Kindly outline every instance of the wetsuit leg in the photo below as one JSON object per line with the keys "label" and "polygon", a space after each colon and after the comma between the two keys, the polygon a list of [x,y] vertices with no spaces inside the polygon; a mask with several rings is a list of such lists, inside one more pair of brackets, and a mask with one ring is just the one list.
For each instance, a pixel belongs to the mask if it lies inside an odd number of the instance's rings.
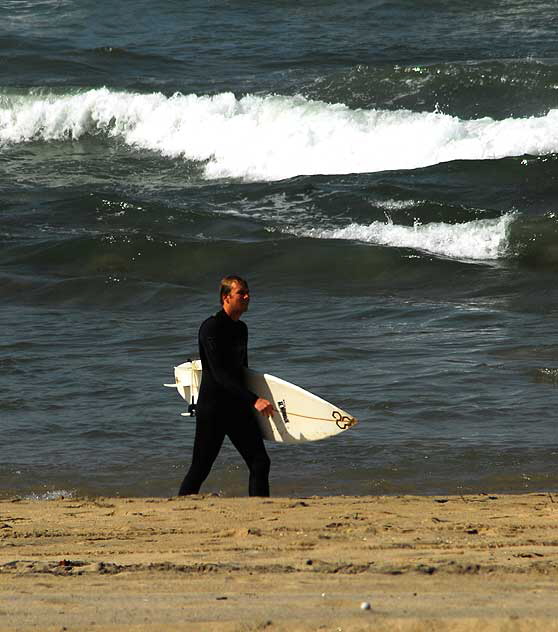
{"label": "wetsuit leg", "polygon": [[216,411],[209,413],[198,410],[196,420],[196,430],[193,451],[193,456],[191,465],[182,483],[178,493],[179,496],[199,493],[201,486],[207,477],[220,450],[225,436],[225,430]]}
{"label": "wetsuit leg", "polygon": [[270,496],[269,481],[270,461],[256,420],[250,411],[241,416],[231,419],[227,426],[227,434],[233,444],[245,461],[249,469],[249,496]]}

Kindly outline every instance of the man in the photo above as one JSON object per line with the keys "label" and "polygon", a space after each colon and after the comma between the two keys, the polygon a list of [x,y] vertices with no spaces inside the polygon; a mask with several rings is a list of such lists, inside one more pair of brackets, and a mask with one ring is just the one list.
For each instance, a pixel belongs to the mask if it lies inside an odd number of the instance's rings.
{"label": "man", "polygon": [[269,496],[269,475],[270,463],[255,416],[256,411],[269,417],[274,409],[268,400],[259,397],[247,389],[244,383],[243,371],[247,364],[247,346],[248,330],[246,324],[239,319],[248,308],[250,297],[248,285],[240,276],[233,275],[222,278],[220,290],[221,311],[203,322],[199,331],[199,351],[203,369],[202,380],[196,407],[196,429],[192,463],[179,491],[179,495],[196,494],[207,477],[223,443],[224,437],[228,436],[249,467],[249,496]]}

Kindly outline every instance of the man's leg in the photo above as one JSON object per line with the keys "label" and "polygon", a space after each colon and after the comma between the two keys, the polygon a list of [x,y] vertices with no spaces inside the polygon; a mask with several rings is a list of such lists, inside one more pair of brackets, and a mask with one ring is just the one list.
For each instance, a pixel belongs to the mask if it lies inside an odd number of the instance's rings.
{"label": "man's leg", "polygon": [[197,494],[208,475],[223,443],[225,432],[217,417],[216,413],[210,414],[202,413],[198,409],[196,420],[196,430],[193,451],[193,456],[191,465],[182,483],[178,493],[179,496],[193,494]]}
{"label": "man's leg", "polygon": [[227,433],[233,444],[245,461],[249,469],[249,496],[270,496],[269,481],[270,461],[256,420],[252,412],[248,411],[243,416],[232,419],[228,425]]}

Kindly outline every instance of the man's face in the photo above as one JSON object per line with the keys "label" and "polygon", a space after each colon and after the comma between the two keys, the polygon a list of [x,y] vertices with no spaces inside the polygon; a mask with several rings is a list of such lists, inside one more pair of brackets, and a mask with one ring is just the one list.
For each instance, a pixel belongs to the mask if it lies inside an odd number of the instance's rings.
{"label": "man's face", "polygon": [[228,306],[232,312],[240,314],[244,313],[248,308],[250,298],[249,291],[247,286],[234,281],[230,293],[224,297],[224,304]]}

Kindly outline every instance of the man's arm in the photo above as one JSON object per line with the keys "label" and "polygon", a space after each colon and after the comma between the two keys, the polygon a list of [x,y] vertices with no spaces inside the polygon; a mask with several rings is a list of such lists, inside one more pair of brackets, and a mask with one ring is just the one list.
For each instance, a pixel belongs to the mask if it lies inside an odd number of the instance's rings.
{"label": "man's arm", "polygon": [[[255,403],[253,404],[257,411],[266,416],[270,417],[274,411],[273,406],[268,400],[264,398],[258,397]],[[244,350],[244,365],[247,369],[248,365],[248,355],[247,351],[248,331],[245,327],[246,344]]]}

